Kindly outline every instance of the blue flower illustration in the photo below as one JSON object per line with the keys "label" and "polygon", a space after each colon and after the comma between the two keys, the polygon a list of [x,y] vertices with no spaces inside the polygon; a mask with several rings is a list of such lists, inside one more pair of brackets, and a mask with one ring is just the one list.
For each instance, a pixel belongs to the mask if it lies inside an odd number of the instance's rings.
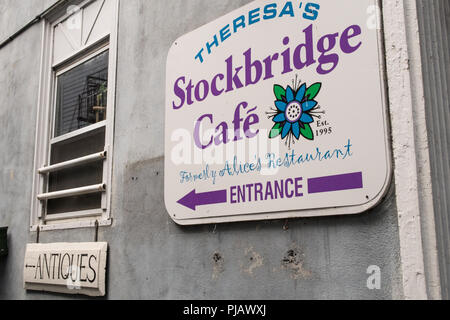
{"label": "blue flower illustration", "polygon": [[274,85],[274,92],[277,99],[275,102],[276,109],[271,114],[272,119],[275,124],[270,133],[269,138],[274,138],[281,134],[282,139],[288,138],[289,144],[293,136],[296,140],[300,140],[300,135],[309,140],[314,140],[314,135],[312,130],[310,124],[314,122],[313,116],[311,112],[319,105],[314,99],[320,91],[321,83],[316,83],[309,87],[309,89],[305,83],[300,85],[297,90],[293,90],[289,85],[286,89],[278,85]]}

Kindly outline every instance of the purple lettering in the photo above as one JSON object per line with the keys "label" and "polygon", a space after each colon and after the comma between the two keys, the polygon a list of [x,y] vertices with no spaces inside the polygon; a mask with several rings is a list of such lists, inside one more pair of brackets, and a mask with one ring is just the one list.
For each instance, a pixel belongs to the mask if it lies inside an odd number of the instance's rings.
{"label": "purple lettering", "polygon": [[302,197],[303,195],[303,194],[300,190],[303,188],[302,183],[301,185],[303,179],[301,178],[295,178],[295,196],[298,197]]}
{"label": "purple lettering", "polygon": [[[302,31],[305,33],[305,43],[298,45],[294,51],[293,56],[293,63],[295,68],[299,70],[316,62],[314,59],[313,36],[313,29],[312,25],[311,25]],[[302,49],[304,49],[306,58],[305,61],[302,61]]]}
{"label": "purple lettering", "polygon": [[[233,83],[236,87],[236,89],[242,88],[243,86],[238,74],[243,68],[242,66],[235,69],[233,69],[233,57],[231,56],[226,60],[227,70],[227,88],[226,92],[232,91],[234,90]],[[234,71],[234,76],[233,74]]]}
{"label": "purple lettering", "polygon": [[255,201],[258,201],[258,196],[259,194],[259,199],[260,201],[264,200],[262,191],[263,185],[260,183],[256,183],[255,186]]}
{"label": "purple lettering", "polygon": [[203,119],[208,118],[212,124],[213,122],[213,116],[210,114],[206,114],[202,116],[196,121],[194,132],[194,141],[197,147],[203,150],[209,147],[213,142],[213,138],[212,136],[208,144],[204,145],[201,141],[200,131],[201,123]]}
{"label": "purple lettering", "polygon": [[235,201],[236,191],[236,187],[234,186],[233,185],[230,189],[230,203],[233,204],[237,203],[236,199]]}
{"label": "purple lettering", "polygon": [[[251,49],[249,49],[244,53],[245,59],[245,78],[246,86],[252,85],[258,83],[261,78],[262,74],[262,65],[260,61],[256,60],[252,62],[251,53]],[[252,72],[253,68],[255,71],[255,79],[252,79]]]}
{"label": "purple lettering", "polygon": [[[291,69],[290,56],[290,48],[288,48],[283,52],[281,54],[283,58],[283,69],[282,74],[288,73],[293,71],[292,67]],[[286,45],[290,44],[289,43],[289,37],[286,36],[283,40],[283,44]]]}
{"label": "purple lettering", "polygon": [[[209,85],[207,81],[206,80],[202,80],[196,85],[195,90],[195,99],[200,102],[205,100],[209,93]],[[203,90],[201,90],[201,87],[203,87]],[[201,92],[202,91],[204,92]]]}
{"label": "purple lettering", "polygon": [[[319,39],[317,46],[318,50],[321,54],[318,59],[319,65],[317,68],[317,72],[322,75],[327,74],[331,72],[336,68],[339,61],[339,55],[335,53],[327,54],[332,50],[333,50],[336,44],[336,39],[339,34],[335,32],[334,34],[326,35]],[[326,71],[323,67],[324,64],[330,64],[331,62],[332,66]],[[327,46],[324,44],[327,43]]]}
{"label": "purple lettering", "polygon": [[174,87],[174,92],[176,96],[180,98],[180,104],[176,105],[175,102],[172,103],[173,109],[178,110],[176,109],[180,109],[184,104],[185,100],[185,91],[180,88],[179,83],[181,80],[184,84],[185,82],[185,77],[183,76],[176,80]]}
{"label": "purple lettering", "polygon": [[250,139],[251,138],[255,137],[259,133],[259,129],[254,132],[251,131],[251,126],[252,126],[259,123],[259,118],[257,114],[250,114],[246,119],[244,123],[243,129],[244,129],[245,136]]}
{"label": "purple lettering", "polygon": [[292,179],[288,178],[287,180],[286,178],[285,185],[285,194],[287,198],[292,198],[294,195],[294,191],[289,192],[289,185],[293,185],[294,183],[294,181]]}
{"label": "purple lettering", "polygon": [[265,76],[263,80],[266,80],[274,77],[272,70],[272,63],[278,59],[279,55],[278,53],[273,54],[275,55],[269,56],[265,59],[263,61],[265,65]]}
{"label": "purple lettering", "polygon": [[211,91],[214,96],[218,96],[222,94],[224,91],[224,89],[219,90],[217,87],[217,81],[218,79],[222,80],[224,79],[224,75],[219,73],[212,79],[211,86]]}
{"label": "purple lettering", "polygon": [[[346,54],[350,54],[354,52],[359,49],[362,44],[361,40],[356,46],[351,46],[349,42],[350,39],[360,35],[361,33],[361,28],[357,25],[352,25],[343,31],[340,41],[341,50]],[[352,32],[351,34],[349,33]]]}

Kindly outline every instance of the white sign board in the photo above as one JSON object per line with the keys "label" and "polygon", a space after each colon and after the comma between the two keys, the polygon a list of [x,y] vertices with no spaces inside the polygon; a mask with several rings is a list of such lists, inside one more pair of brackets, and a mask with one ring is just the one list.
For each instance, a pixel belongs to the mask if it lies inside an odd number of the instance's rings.
{"label": "white sign board", "polygon": [[258,0],[181,37],[174,42],[167,59],[165,122],[165,203],[170,216],[179,224],[191,224],[359,213],[377,204],[387,190],[391,173],[383,73],[383,61],[378,24],[379,9],[375,0],[360,0],[268,1]]}
{"label": "white sign board", "polygon": [[105,296],[105,281],[107,250],[107,243],[103,242],[98,242],[94,243],[63,243],[41,244],[27,244],[24,266],[24,288],[28,290],[45,291],[72,294],[81,294],[91,296]]}

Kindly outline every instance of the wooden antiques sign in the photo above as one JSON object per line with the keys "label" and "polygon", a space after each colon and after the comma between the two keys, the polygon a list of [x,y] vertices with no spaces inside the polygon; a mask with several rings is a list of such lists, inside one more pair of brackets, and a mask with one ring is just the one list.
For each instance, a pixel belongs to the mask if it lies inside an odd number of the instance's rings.
{"label": "wooden antiques sign", "polygon": [[45,291],[70,294],[81,294],[91,296],[104,296],[106,292],[105,289],[105,281],[107,250],[107,243],[103,242],[97,242],[95,243],[63,243],[41,244],[28,244],[26,250],[24,265],[24,288],[28,290]]}

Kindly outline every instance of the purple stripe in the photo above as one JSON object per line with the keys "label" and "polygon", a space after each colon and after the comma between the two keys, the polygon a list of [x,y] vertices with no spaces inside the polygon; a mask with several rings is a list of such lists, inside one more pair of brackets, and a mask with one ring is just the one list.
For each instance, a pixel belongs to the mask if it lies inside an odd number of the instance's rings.
{"label": "purple stripe", "polygon": [[227,201],[227,190],[220,190],[218,191],[199,193],[197,195],[197,200],[196,198],[197,205],[205,205],[221,203],[226,203]]}
{"label": "purple stripe", "polygon": [[362,171],[357,173],[353,173],[340,175],[330,176],[315,178],[308,179],[308,190],[309,194],[318,193],[337,191],[348,190],[359,189],[363,188],[363,182]]}

